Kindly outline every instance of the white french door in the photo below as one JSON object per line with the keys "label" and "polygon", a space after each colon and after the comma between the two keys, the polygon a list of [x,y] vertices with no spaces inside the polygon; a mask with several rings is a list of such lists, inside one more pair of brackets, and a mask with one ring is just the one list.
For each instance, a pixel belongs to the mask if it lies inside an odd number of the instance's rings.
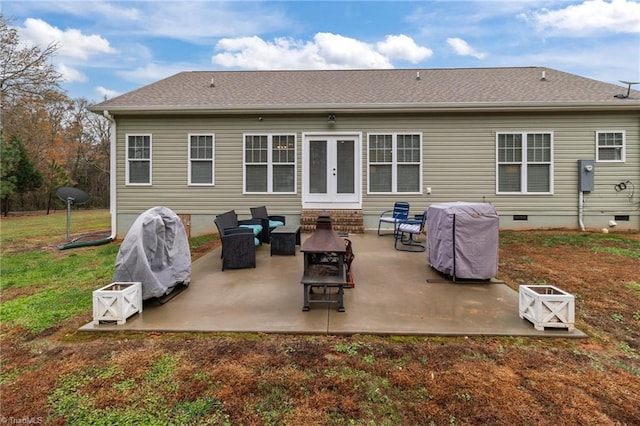
{"label": "white french door", "polygon": [[303,138],[303,208],[361,208],[360,136],[355,134],[335,135],[321,134],[317,135],[305,134]]}

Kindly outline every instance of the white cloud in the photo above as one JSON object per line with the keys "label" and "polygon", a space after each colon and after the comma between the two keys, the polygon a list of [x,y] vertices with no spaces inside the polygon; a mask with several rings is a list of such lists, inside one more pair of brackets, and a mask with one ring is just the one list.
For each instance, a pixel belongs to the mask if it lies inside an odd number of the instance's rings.
{"label": "white cloud", "polygon": [[427,59],[433,55],[433,51],[426,47],[418,46],[413,39],[403,34],[395,36],[393,35],[388,35],[385,40],[385,41],[377,43],[377,50],[381,53],[392,59],[400,59],[409,61],[413,63],[417,63]]}
{"label": "white cloud", "polygon": [[75,82],[86,82],[87,78],[85,74],[74,68],[68,66],[61,62],[57,67],[57,71],[61,74],[63,80],[68,83]]}
{"label": "white cloud", "polygon": [[613,0],[609,2],[602,0],[587,0],[580,4],[567,6],[565,9],[553,10],[542,9],[529,17],[540,31],[550,30],[552,34],[558,32],[564,35],[575,35],[579,36],[596,32],[625,33],[640,33],[640,3],[629,0]]}
{"label": "white cloud", "polygon": [[373,44],[337,34],[323,32],[315,34],[313,40],[305,42],[284,37],[266,41],[257,36],[221,39],[216,45],[216,50],[221,51],[213,56],[212,60],[215,64],[231,68],[258,69],[319,69],[376,68],[380,69],[393,68],[392,59],[402,59],[417,63],[432,56],[432,50],[417,45],[410,37],[403,35],[386,37],[385,41]]}
{"label": "white cloud", "polygon": [[331,33],[317,33],[314,37],[314,43],[318,50],[318,54],[326,63],[343,68],[391,68],[392,66],[389,60],[374,49],[371,45],[355,39]]}
{"label": "white cloud", "polygon": [[457,55],[464,56],[470,56],[474,57],[478,59],[483,59],[487,54],[478,51],[472,47],[464,40],[460,38],[447,38],[447,44],[453,49]]}
{"label": "white cloud", "polygon": [[223,38],[216,45],[216,49],[224,52],[214,55],[212,59],[213,63],[226,67],[232,68],[236,67],[248,69],[296,69],[300,68],[299,64],[306,63],[308,68],[315,68],[320,59],[312,45],[286,38],[277,38],[272,42],[267,42],[256,36],[251,37]]}
{"label": "white cloud", "polygon": [[68,29],[64,31],[45,22],[39,19],[26,18],[24,28],[19,28],[21,40],[32,43],[43,48],[53,42],[59,45],[58,55],[67,57],[84,60],[95,54],[116,53],[116,50],[112,48],[107,40],[97,35],[84,35],[80,30],[74,29]]}
{"label": "white cloud", "polygon": [[96,94],[97,92],[101,99],[110,99],[120,95],[122,93],[112,90],[108,89],[102,86],[98,86],[95,88]]}

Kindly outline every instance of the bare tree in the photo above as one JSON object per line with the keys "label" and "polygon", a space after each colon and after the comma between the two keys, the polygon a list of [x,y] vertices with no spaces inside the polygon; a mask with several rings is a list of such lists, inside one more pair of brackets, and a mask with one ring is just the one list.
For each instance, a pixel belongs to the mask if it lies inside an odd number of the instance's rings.
{"label": "bare tree", "polygon": [[89,101],[83,98],[73,100],[72,107],[69,111],[69,117],[66,122],[65,137],[74,148],[74,153],[70,152],[67,162],[67,168],[73,181],[92,194],[92,204],[103,206],[108,203],[109,189],[109,122],[105,117],[89,112]]}
{"label": "bare tree", "polygon": [[23,208],[34,209],[45,207],[49,212],[55,199],[52,195],[59,185],[77,185],[92,192],[94,206],[108,205],[109,193],[109,122],[103,117],[89,112],[87,99],[72,100],[60,89],[61,75],[55,71],[51,61],[59,46],[53,42],[43,49],[33,46],[26,46],[20,42],[18,31],[0,14],[0,135],[4,140],[7,161],[3,161],[3,166],[8,165],[13,158],[7,142],[16,137],[23,143],[26,153],[44,179],[44,185],[33,192],[33,187],[13,185],[14,177],[7,175],[7,185],[1,186],[3,203],[7,206],[10,197],[23,196],[17,189],[32,190],[34,198],[30,205],[21,204]]}
{"label": "bare tree", "polygon": [[[55,71],[51,60],[59,48],[56,43],[50,43],[44,50],[37,46],[28,46],[20,42],[18,31],[0,13],[0,133],[5,141],[20,140],[23,145],[24,154],[33,160],[39,176],[46,172],[46,167],[54,160],[46,158],[53,150],[50,141],[57,139],[55,135],[60,125],[57,121],[58,117],[52,115],[49,110],[54,110],[47,105],[68,102],[67,98],[60,88],[61,75]],[[35,191],[41,185],[15,185],[14,191],[4,191],[3,202],[6,214],[10,197],[14,195],[24,200],[23,193]],[[37,208],[38,200],[36,196],[31,206],[22,205],[22,207]],[[19,168],[12,172],[11,178],[15,180],[20,170]]]}
{"label": "bare tree", "polygon": [[6,140],[16,134],[14,129],[7,125],[7,121],[15,106],[19,104],[29,104],[31,100],[41,101],[53,92],[58,92],[61,75],[54,68],[50,60],[58,50],[58,45],[52,42],[43,50],[36,46],[25,46],[21,44],[17,29],[10,26],[10,22],[0,13],[0,129]]}
{"label": "bare tree", "polygon": [[52,89],[58,89],[61,76],[54,68],[50,60],[58,50],[58,45],[52,42],[43,50],[36,46],[24,46],[19,43],[19,36],[17,30],[9,25],[8,21],[0,13],[0,129],[4,129],[3,124],[6,118],[5,114],[8,108],[21,98],[41,99],[45,94],[50,93]]}

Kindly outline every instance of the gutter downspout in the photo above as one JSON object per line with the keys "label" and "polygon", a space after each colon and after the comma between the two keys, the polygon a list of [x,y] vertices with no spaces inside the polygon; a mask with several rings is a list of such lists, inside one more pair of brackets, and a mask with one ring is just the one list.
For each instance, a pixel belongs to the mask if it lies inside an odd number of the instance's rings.
{"label": "gutter downspout", "polygon": [[116,120],[110,115],[108,110],[104,110],[103,113],[104,117],[110,122],[109,134],[110,144],[110,207],[109,207],[111,218],[111,234],[110,236],[111,240],[115,240],[117,233],[117,228],[116,183]]}
{"label": "gutter downspout", "polygon": [[578,197],[578,220],[581,231],[585,231],[585,226],[583,221],[584,201],[584,192],[579,190]]}

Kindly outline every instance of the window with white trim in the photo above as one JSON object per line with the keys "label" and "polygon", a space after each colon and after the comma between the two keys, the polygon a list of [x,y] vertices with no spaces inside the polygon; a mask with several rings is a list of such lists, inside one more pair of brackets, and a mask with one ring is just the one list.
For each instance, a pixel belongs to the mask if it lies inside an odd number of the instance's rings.
{"label": "window with white trim", "polygon": [[295,193],[296,155],[296,138],[294,134],[244,134],[244,193]]}
{"label": "window with white trim", "polygon": [[625,131],[598,131],[596,134],[596,161],[601,162],[625,162]]}
{"label": "window with white trim", "polygon": [[126,150],[126,181],[128,185],[151,185],[152,181],[151,176],[152,164],[151,160],[152,140],[151,134],[126,134],[127,145]]}
{"label": "window with white trim", "polygon": [[189,185],[214,185],[214,144],[215,140],[213,134],[189,134],[189,151],[188,155],[189,159],[188,164]]}
{"label": "window with white trim", "polygon": [[496,133],[497,182],[497,193],[518,193],[529,194],[552,193],[553,183],[553,169],[552,158],[553,150],[552,133]]}
{"label": "window with white trim", "polygon": [[368,134],[368,193],[421,193],[421,169],[422,147],[421,134],[411,134],[394,133],[390,134]]}

